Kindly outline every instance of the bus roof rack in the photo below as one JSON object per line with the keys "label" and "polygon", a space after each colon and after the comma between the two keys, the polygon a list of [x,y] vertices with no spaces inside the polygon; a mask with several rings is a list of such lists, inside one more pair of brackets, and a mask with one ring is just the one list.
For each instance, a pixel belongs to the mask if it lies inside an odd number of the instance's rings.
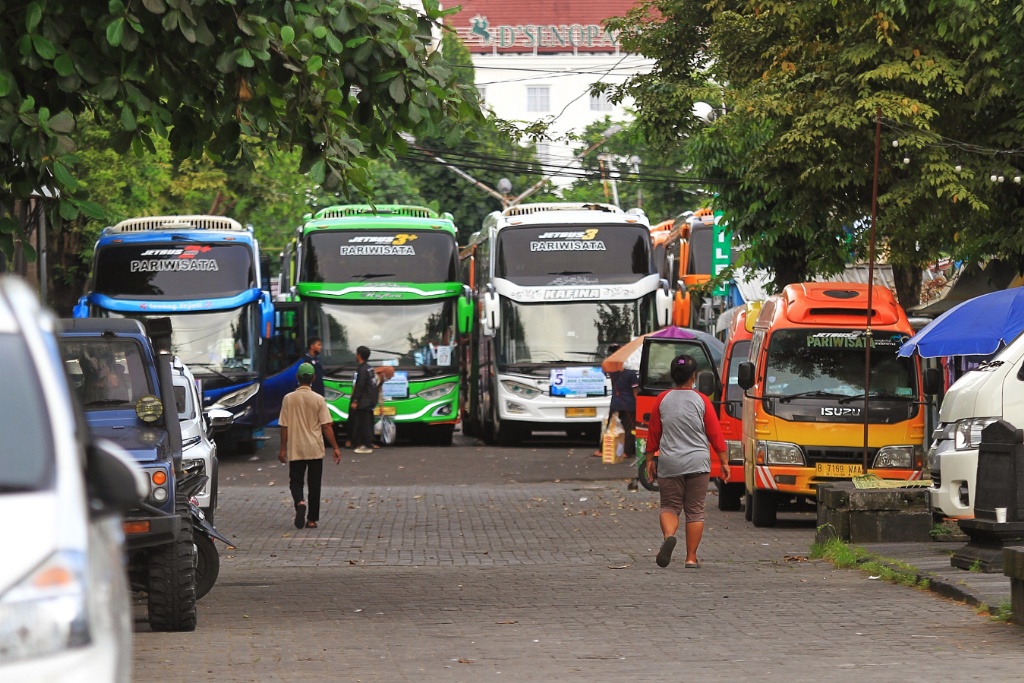
{"label": "bus roof rack", "polygon": [[157,216],[133,218],[124,220],[105,230],[111,233],[130,233],[154,230],[177,230],[188,229],[211,230],[231,230],[244,231],[243,227],[239,221],[225,216],[205,215],[174,215],[170,216]]}
{"label": "bus roof rack", "polygon": [[503,216],[519,216],[552,211],[599,211],[609,213],[624,213],[620,208],[610,204],[577,202],[563,202],[553,203],[537,203],[522,205],[517,205],[506,208],[502,213]]}
{"label": "bus roof rack", "polygon": [[338,205],[327,207],[316,212],[312,218],[317,220],[353,216],[379,215],[384,216],[401,216],[423,218],[449,218],[450,214],[446,215],[440,215],[431,209],[426,207],[407,205],[380,205],[374,206],[362,204],[358,205]]}

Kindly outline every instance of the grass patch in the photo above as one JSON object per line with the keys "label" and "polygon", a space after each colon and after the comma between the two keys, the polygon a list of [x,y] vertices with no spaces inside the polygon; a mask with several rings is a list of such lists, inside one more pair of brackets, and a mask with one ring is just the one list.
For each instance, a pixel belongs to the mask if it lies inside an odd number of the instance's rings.
{"label": "grass patch", "polygon": [[857,569],[888,582],[918,588],[924,590],[929,588],[930,580],[920,577],[918,570],[909,564],[876,556],[862,548],[850,545],[836,538],[832,538],[825,542],[812,544],[810,552],[812,557],[829,561],[836,567]]}
{"label": "grass patch", "polygon": [[979,604],[975,610],[978,615],[986,617],[993,621],[1009,622],[1013,615],[1010,601],[1005,601],[997,607],[991,607],[984,603]]}

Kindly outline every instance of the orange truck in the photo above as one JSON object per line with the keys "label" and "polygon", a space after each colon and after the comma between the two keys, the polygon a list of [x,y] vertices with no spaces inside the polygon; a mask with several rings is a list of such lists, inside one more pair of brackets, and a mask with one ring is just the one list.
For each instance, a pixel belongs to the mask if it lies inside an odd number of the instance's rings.
{"label": "orange truck", "polygon": [[673,292],[672,315],[672,324],[679,327],[698,327],[703,299],[697,294],[692,294],[687,288],[709,282],[713,276],[708,272],[698,272],[702,269],[710,271],[713,223],[713,215],[711,209],[701,209],[692,214],[683,214],[676,218],[663,221],[650,228],[653,248],[653,259],[662,277],[670,283]]}
{"label": "orange truck", "polygon": [[718,508],[724,511],[738,511],[745,491],[742,443],[742,407],[743,391],[738,382],[739,367],[748,357],[755,322],[762,303],[757,300],[737,309],[729,326],[720,374],[723,384],[719,415],[722,432],[727,444],[730,475],[728,484],[721,481],[721,466],[718,458],[711,458],[711,477],[717,484],[719,493]]}
{"label": "orange truck", "polygon": [[815,498],[817,484],[852,478],[867,472],[884,479],[915,480],[922,478],[925,422],[920,365],[916,358],[898,358],[897,349],[914,333],[906,315],[888,288],[873,286],[869,316],[867,284],[817,282],[790,285],[765,301],[754,325],[749,360],[738,365],[738,385],[744,390],[742,424],[746,517],[757,526],[774,526],[780,506]]}

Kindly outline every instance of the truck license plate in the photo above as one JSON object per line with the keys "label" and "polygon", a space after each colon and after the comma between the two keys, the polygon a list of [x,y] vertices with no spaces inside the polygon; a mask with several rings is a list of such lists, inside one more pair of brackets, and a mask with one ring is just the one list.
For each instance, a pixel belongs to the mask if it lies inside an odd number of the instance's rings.
{"label": "truck license plate", "polygon": [[393,416],[397,414],[397,408],[394,406],[377,406],[374,411],[374,415],[381,416]]}
{"label": "truck license plate", "polygon": [[822,463],[816,463],[816,474],[819,476],[841,478],[850,478],[862,475],[862,465],[858,464]]}
{"label": "truck license plate", "polygon": [[597,409],[594,407],[584,407],[578,408],[565,408],[565,418],[593,418],[597,416]]}

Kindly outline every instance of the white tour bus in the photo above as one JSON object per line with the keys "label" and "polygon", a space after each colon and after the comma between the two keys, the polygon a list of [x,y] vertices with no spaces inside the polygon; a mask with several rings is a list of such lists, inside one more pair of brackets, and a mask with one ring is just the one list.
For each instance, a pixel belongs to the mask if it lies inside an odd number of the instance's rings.
{"label": "white tour bus", "polygon": [[625,211],[608,204],[540,203],[515,206],[489,215],[463,252],[464,276],[476,295],[480,325],[475,325],[471,341],[464,349],[467,372],[462,413],[464,433],[502,444],[515,444],[533,431],[563,430],[571,436],[596,438],[608,413],[611,386],[600,367],[610,348],[668,324],[671,301],[668,284],[653,265],[650,230],[646,216],[638,209]]}

